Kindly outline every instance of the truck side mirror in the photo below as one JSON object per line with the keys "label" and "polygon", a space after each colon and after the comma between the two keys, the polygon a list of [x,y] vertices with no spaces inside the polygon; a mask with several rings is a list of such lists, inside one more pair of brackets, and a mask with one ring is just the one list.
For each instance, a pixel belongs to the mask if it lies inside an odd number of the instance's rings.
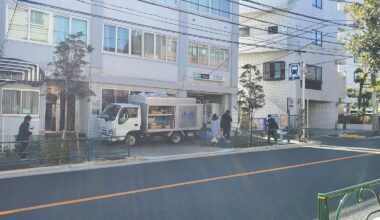
{"label": "truck side mirror", "polygon": [[120,118],[118,120],[118,124],[124,124],[127,120],[127,118],[125,117]]}

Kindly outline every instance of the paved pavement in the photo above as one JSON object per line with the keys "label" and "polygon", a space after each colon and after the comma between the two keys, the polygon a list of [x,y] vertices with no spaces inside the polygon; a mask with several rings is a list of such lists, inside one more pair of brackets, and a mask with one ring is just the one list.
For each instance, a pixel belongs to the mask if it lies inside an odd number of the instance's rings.
{"label": "paved pavement", "polygon": [[283,150],[226,155],[161,162],[74,172],[4,179],[0,181],[0,196],[7,199],[0,199],[0,219],[7,219],[128,219],[266,219],[316,219],[316,196],[318,192],[326,192],[378,178],[378,167],[380,163],[380,156],[361,153],[308,148],[296,148]]}

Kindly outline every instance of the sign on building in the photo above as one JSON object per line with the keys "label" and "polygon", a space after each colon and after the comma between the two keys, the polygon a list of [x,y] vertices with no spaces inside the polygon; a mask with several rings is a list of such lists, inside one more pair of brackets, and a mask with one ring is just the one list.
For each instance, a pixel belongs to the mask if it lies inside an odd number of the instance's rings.
{"label": "sign on building", "polygon": [[300,79],[301,71],[301,67],[299,63],[291,63],[293,64],[289,64],[289,80],[296,80]]}
{"label": "sign on building", "polygon": [[197,80],[203,80],[212,81],[221,82],[225,81],[224,77],[221,75],[217,73],[207,74],[209,73],[200,73],[196,72],[195,74],[194,72],[194,78]]}

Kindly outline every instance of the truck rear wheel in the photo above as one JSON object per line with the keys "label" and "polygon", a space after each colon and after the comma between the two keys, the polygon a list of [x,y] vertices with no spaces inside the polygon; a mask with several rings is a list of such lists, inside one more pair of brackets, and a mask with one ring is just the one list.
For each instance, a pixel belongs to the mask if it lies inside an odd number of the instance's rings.
{"label": "truck rear wheel", "polygon": [[135,145],[137,142],[137,135],[135,134],[129,134],[127,135],[126,136],[124,142],[126,145],[131,146]]}
{"label": "truck rear wheel", "polygon": [[170,141],[174,144],[176,144],[180,143],[182,139],[182,135],[178,132],[173,132],[175,133],[172,133],[170,137]]}

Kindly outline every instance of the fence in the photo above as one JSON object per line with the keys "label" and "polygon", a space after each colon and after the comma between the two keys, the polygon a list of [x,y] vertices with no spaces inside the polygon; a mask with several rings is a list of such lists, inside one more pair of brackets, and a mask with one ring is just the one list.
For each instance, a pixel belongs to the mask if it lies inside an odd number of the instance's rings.
{"label": "fence", "polygon": [[[6,169],[7,165],[15,167],[28,164],[28,167],[45,166],[50,165],[67,164],[80,163],[95,160],[110,159],[130,157],[130,146],[126,143],[129,141],[124,141],[124,137],[111,137],[115,140],[123,140],[121,141],[115,141],[111,142],[103,139],[78,138],[68,139],[50,139],[22,142],[18,141],[10,142],[1,142],[0,146],[8,146],[5,150],[0,155],[0,169]],[[28,145],[24,152],[19,152],[24,146]],[[14,146],[13,150],[9,146],[10,146]]]}
{"label": "fence", "polygon": [[[243,114],[241,117],[240,128],[234,132],[234,143],[236,147],[253,146],[264,145],[268,143],[267,136],[268,138],[268,131],[266,125],[266,118],[252,118],[252,126],[253,128],[251,133],[250,126],[250,120],[248,114]],[[281,129],[276,130],[275,133],[279,139],[287,140],[288,142],[291,140],[306,141],[310,140],[309,131],[310,130],[306,128],[302,129],[301,120],[301,115],[272,115],[276,121],[280,128]],[[305,140],[303,140],[303,132],[305,132]]]}
{"label": "fence", "polygon": [[[235,130],[233,136],[233,141],[234,147],[240,147],[259,146],[268,145],[268,129],[253,129],[251,135],[251,132],[247,130]],[[274,135],[276,135],[278,143],[289,143],[292,141],[302,141],[302,130],[297,128],[287,128],[285,129],[277,129],[273,130]],[[310,141],[309,133],[309,129],[305,129],[305,136],[307,141]],[[274,139],[271,135],[270,141],[273,143]]]}
{"label": "fence", "polygon": [[[380,201],[378,193],[376,191],[380,191],[380,179],[353,186],[335,191],[327,193],[318,193],[318,220],[328,220],[333,219],[337,220],[341,219],[343,211],[348,209],[347,205],[353,205],[364,204],[364,201],[373,202],[373,204],[369,203],[360,207],[360,211],[367,210],[361,213],[358,213],[358,211],[351,211],[351,214],[354,213],[357,215],[360,214],[364,215],[364,218],[350,216],[345,217],[345,219],[369,219],[374,216],[374,214],[380,213]],[[373,208],[374,205],[377,208]]]}

